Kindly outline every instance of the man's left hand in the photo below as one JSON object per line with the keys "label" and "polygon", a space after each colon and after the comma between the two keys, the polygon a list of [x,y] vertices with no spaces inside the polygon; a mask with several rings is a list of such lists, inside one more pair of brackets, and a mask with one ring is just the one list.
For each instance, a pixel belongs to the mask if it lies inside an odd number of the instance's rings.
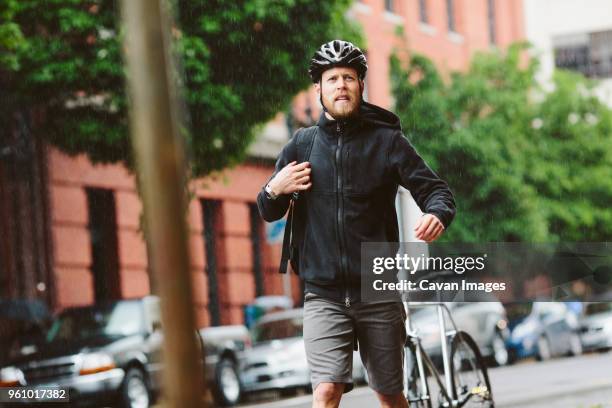
{"label": "man's left hand", "polygon": [[441,221],[435,215],[431,214],[423,214],[414,229],[416,238],[427,242],[431,242],[437,239],[443,232],[445,228]]}

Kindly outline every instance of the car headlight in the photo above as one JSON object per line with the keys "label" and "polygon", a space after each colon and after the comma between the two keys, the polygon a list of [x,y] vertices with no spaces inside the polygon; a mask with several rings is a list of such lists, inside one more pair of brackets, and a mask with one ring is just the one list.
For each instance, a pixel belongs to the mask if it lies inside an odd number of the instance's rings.
{"label": "car headlight", "polygon": [[0,387],[10,387],[14,386],[25,385],[25,381],[23,373],[21,370],[15,367],[10,366],[0,369]]}
{"label": "car headlight", "polygon": [[113,360],[109,355],[101,353],[93,353],[89,354],[82,355],[79,373],[81,375],[85,375],[97,373],[111,370],[117,367],[116,366]]}

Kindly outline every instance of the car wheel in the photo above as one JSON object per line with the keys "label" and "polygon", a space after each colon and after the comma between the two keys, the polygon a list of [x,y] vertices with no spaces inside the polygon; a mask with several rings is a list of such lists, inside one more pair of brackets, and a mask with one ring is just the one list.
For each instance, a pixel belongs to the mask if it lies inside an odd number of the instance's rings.
{"label": "car wheel", "polygon": [[214,389],[215,399],[218,405],[225,406],[231,406],[236,405],[239,401],[241,396],[242,390],[238,373],[236,366],[230,359],[225,358],[217,364],[216,371],[215,385]]}
{"label": "car wheel", "polygon": [[552,356],[551,351],[549,340],[544,336],[540,336],[537,342],[537,359],[541,361],[549,360]]}
{"label": "car wheel", "polygon": [[129,368],[126,374],[121,388],[120,403],[121,408],[149,408],[151,403],[150,394],[144,374],[139,368]]}
{"label": "car wheel", "polygon": [[503,366],[509,363],[509,353],[507,348],[503,337],[499,331],[496,331],[492,341],[491,348],[492,346],[493,355],[492,355],[495,365],[499,366]]}
{"label": "car wheel", "polygon": [[582,344],[580,337],[577,333],[573,333],[570,338],[570,352],[569,350],[570,355],[575,356],[581,355],[583,353],[583,349]]}

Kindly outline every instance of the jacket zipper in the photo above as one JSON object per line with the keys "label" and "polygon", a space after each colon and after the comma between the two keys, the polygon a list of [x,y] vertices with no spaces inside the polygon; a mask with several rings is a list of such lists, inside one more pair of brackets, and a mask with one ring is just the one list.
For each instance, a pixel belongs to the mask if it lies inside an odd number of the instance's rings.
{"label": "jacket zipper", "polygon": [[347,269],[345,263],[346,262],[343,242],[344,238],[343,216],[342,172],[342,160],[343,134],[340,123],[337,123],[337,135],[338,133],[336,156],[337,180],[337,196],[338,200],[337,219],[338,234],[340,251],[341,273],[345,286],[345,306],[350,308],[349,279],[346,272]]}

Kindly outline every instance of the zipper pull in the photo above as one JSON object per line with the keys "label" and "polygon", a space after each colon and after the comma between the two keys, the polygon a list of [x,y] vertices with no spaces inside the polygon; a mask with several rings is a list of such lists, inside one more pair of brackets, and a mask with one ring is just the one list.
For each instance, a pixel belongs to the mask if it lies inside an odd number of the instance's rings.
{"label": "zipper pull", "polygon": [[350,298],[347,296],[345,299],[345,305],[347,308],[350,307]]}
{"label": "zipper pull", "polygon": [[340,133],[341,131],[340,123],[338,121],[337,123],[337,133]]}

